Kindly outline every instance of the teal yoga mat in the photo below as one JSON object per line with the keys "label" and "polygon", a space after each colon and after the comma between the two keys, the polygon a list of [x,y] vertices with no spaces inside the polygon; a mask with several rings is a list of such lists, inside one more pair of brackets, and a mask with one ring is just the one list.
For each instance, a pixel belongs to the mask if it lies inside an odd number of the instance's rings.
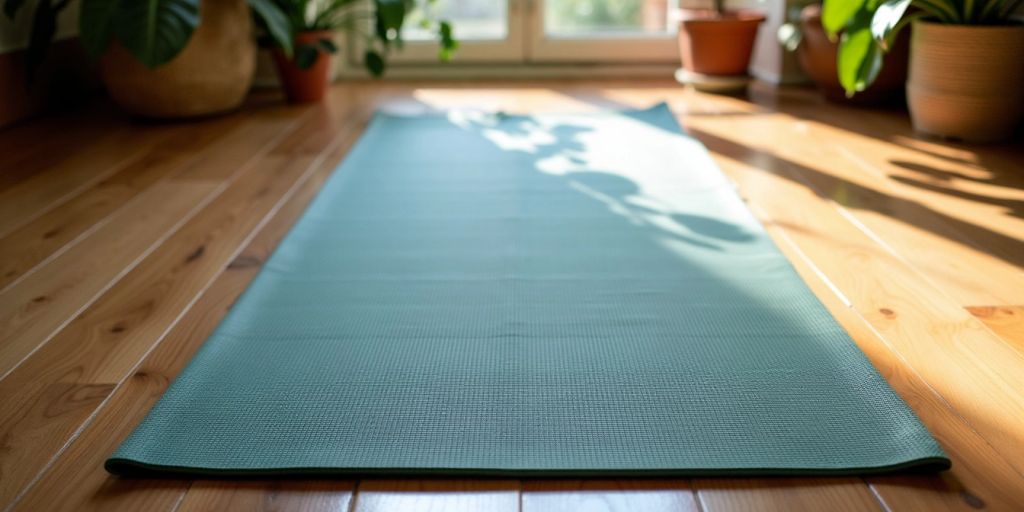
{"label": "teal yoga mat", "polygon": [[412,117],[380,114],[200,351],[105,467],[113,473],[264,474],[458,474],[514,476],[852,474],[910,469],[939,470],[951,464],[936,442],[804,284],[697,141],[683,134],[666,105],[646,110],[599,114],[518,116],[458,112]]}

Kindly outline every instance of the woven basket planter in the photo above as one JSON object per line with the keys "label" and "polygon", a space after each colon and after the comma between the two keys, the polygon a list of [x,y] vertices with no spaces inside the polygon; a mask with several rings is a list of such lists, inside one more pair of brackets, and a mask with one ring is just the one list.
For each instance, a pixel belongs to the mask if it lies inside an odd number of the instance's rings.
{"label": "woven basket planter", "polygon": [[108,91],[115,102],[131,113],[151,118],[182,118],[202,116],[229,111],[241,105],[249,89],[255,69],[256,46],[252,34],[253,29],[250,8],[245,0],[203,0],[200,5],[201,22],[182,51],[168,63],[154,69],[148,69],[119,44],[113,44],[100,61],[101,74]]}
{"label": "woven basket planter", "polygon": [[913,25],[909,79],[907,85],[908,104],[915,129],[932,135],[977,142],[993,142],[1010,137],[1024,112],[1024,26],[964,26],[915,21]]}

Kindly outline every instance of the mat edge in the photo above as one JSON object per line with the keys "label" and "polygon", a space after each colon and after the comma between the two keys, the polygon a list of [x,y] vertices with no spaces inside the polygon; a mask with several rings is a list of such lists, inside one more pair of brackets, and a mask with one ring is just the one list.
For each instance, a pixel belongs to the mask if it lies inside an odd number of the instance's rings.
{"label": "mat edge", "polygon": [[104,467],[110,474],[122,477],[150,477],[154,476],[177,477],[270,477],[293,476],[437,476],[540,478],[611,477],[626,478],[663,477],[750,477],[773,476],[783,477],[800,476],[855,476],[878,475],[900,472],[934,473],[949,470],[952,465],[948,457],[932,456],[881,466],[842,468],[707,468],[603,469],[539,469],[461,468],[368,468],[300,467],[249,469],[244,470],[174,466],[146,463],[130,459],[112,457],[105,462]]}

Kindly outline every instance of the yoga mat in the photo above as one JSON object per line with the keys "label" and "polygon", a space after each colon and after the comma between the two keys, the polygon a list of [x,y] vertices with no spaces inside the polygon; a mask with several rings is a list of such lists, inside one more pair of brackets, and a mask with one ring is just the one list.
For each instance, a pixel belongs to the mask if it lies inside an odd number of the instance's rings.
{"label": "yoga mat", "polygon": [[938,444],[796,274],[699,143],[683,134],[667,106],[647,110],[596,114],[519,116],[462,112],[410,117],[377,114],[361,139],[199,352],[105,467],[116,474],[407,474],[532,476],[861,474],[908,469],[939,470],[951,465]]}

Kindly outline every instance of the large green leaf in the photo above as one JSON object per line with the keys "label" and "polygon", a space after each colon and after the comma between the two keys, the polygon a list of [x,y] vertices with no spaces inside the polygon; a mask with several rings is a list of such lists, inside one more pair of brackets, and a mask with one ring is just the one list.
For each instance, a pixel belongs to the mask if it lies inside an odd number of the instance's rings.
{"label": "large green leaf", "polygon": [[911,0],[887,0],[879,6],[872,17],[871,26],[871,32],[876,39],[888,46],[892,43],[899,30],[903,25],[902,21],[907,9],[911,5]]}
{"label": "large green leaf", "polygon": [[199,8],[199,0],[126,0],[119,5],[114,17],[114,34],[122,45],[143,64],[150,68],[155,68],[171,60],[185,47],[200,19]]}
{"label": "large green leaf", "polygon": [[377,36],[386,44],[392,40],[400,44],[401,38],[401,31],[407,12],[407,3],[403,0],[375,0],[376,8],[376,26]]}
{"label": "large green leaf", "polygon": [[450,60],[454,52],[458,48],[459,43],[454,37],[454,30],[450,22],[446,21],[442,21],[439,23],[438,34],[440,46],[439,55],[439,60],[446,61]]}
{"label": "large green leaf", "polygon": [[873,36],[871,30],[871,23],[872,13],[867,10],[862,10],[846,25],[840,40],[837,64],[839,81],[846,91],[847,96],[851,96],[869,86],[876,78],[881,69],[883,61],[883,53]]}
{"label": "large green leaf", "polygon": [[25,2],[25,0],[5,0],[3,6],[3,10],[7,17],[13,19],[16,14],[21,7]]}
{"label": "large green leaf", "polygon": [[959,0],[914,0],[913,4],[934,18],[941,23],[956,24],[962,24],[963,20],[960,11],[957,9]]}
{"label": "large green leaf", "polygon": [[851,22],[855,15],[863,9],[867,0],[824,0],[822,10],[822,23],[827,32],[834,37],[843,30],[848,23]]}
{"label": "large green leaf", "polygon": [[84,47],[94,56],[98,56],[106,50],[113,36],[114,19],[122,0],[81,0],[79,20],[79,37]]}
{"label": "large green leaf", "polygon": [[29,81],[33,79],[36,70],[44,59],[48,51],[55,33],[57,24],[56,19],[61,6],[52,4],[50,0],[39,0],[33,16],[32,29],[26,56],[26,70]]}
{"label": "large green leaf", "polygon": [[320,54],[318,46],[311,44],[300,44],[295,47],[294,59],[295,65],[301,69],[310,69],[317,60]]}
{"label": "large green leaf", "polygon": [[373,76],[379,77],[384,74],[386,63],[382,55],[376,51],[372,50],[367,50],[364,55],[364,64]]}
{"label": "large green leaf", "polygon": [[275,4],[273,0],[247,0],[250,6],[267,31],[276,46],[281,48],[287,56],[291,57],[293,50],[293,36],[292,27],[286,14]]}

